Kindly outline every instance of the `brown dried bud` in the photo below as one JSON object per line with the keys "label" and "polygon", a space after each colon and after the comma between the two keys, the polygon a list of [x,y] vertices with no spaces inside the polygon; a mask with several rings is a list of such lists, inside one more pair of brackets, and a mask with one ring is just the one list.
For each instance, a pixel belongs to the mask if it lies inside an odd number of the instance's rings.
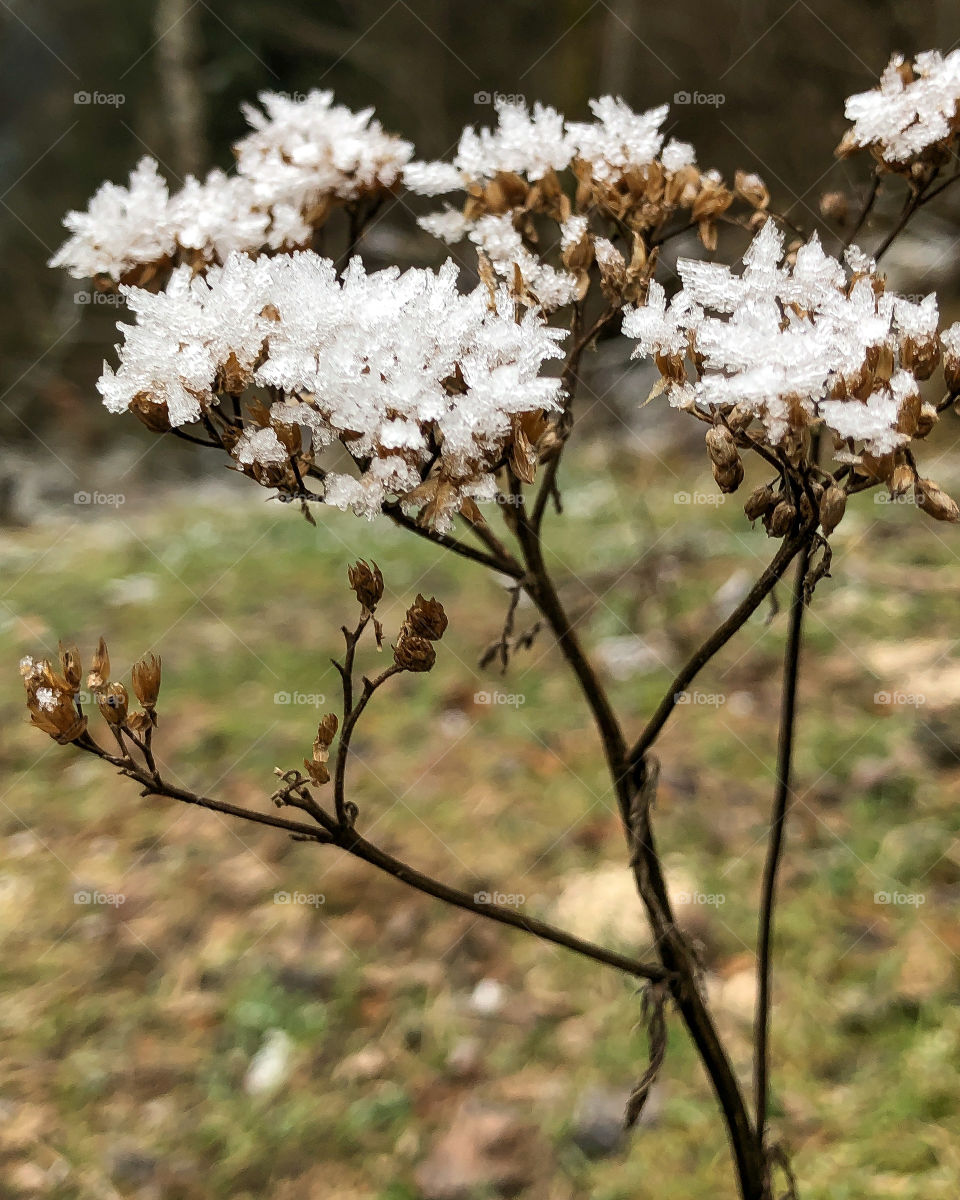
{"label": "brown dried bud", "polygon": [[126,724],[128,708],[128,694],[124,685],[119,682],[112,682],[97,694],[97,701],[102,715],[110,725],[119,726]]}
{"label": "brown dried bud", "polygon": [[922,510],[935,519],[950,522],[957,522],[960,518],[960,508],[933,480],[918,478],[915,485],[915,493],[918,505]]}
{"label": "brown dried bud", "polygon": [[935,407],[928,403],[924,403],[920,410],[915,436],[919,439],[926,437],[938,422],[939,418]]}
{"label": "brown dried bud", "polygon": [[397,644],[394,648],[394,662],[399,669],[414,672],[425,672],[430,670],[434,665],[436,658],[435,649],[431,641],[423,637],[401,631]]}
{"label": "brown dried bud", "polygon": [[780,500],[778,494],[771,485],[767,484],[756,488],[747,500],[744,506],[744,511],[749,520],[754,521],[770,512]]}
{"label": "brown dried bud", "polygon": [[76,645],[66,646],[61,640],[58,645],[61,674],[69,692],[74,695],[79,689],[80,682],[82,678],[82,668],[79,651]]}
{"label": "brown dried bud", "polygon": [[339,727],[339,720],[335,713],[330,712],[324,715],[319,722],[317,735],[315,744],[318,744],[324,747],[329,747]]}
{"label": "brown dried bud", "polygon": [[846,504],[846,494],[843,489],[835,484],[831,484],[825,490],[820,500],[819,511],[819,516],[824,535],[829,536],[838,525],[844,516]]}
{"label": "brown dried bud", "polygon": [[766,210],[770,202],[770,194],[769,190],[761,178],[756,174],[737,170],[735,177],[735,189],[738,195],[757,209]]}
{"label": "brown dried bud", "polygon": [[365,613],[373,613],[383,594],[383,577],[376,563],[368,565],[365,560],[361,559],[348,568],[348,581]]}
{"label": "brown dried bud", "polygon": [[821,214],[829,220],[833,220],[842,226],[846,224],[849,211],[849,203],[846,194],[840,191],[832,191],[821,195],[819,206]]}
{"label": "brown dried bud", "polygon": [[902,338],[899,349],[901,365],[921,381],[929,379],[940,362],[940,346],[937,337],[928,336],[919,338],[908,337]]}
{"label": "brown dried bud", "polygon": [[151,653],[135,663],[132,669],[132,687],[142,707],[149,712],[155,708],[158,696],[161,680],[161,658]]}
{"label": "brown dried bud", "polygon": [[734,462],[725,466],[714,465],[713,470],[714,479],[722,492],[728,494],[735,492],[743,481],[744,469],[739,454]]}
{"label": "brown dried bud", "polygon": [[404,627],[413,635],[431,640],[440,640],[447,627],[448,621],[441,603],[434,598],[427,599],[418,593],[414,603],[406,612]]}
{"label": "brown dried bud", "polygon": [[765,527],[769,535],[773,537],[784,537],[793,527],[797,517],[797,510],[794,505],[786,501],[780,501],[765,520]]}
{"label": "brown dried bud", "polygon": [[734,438],[728,429],[724,426],[712,426],[707,432],[705,439],[708,453],[713,464],[717,467],[724,467],[731,466],[740,459]]}
{"label": "brown dried bud", "polygon": [[942,350],[942,367],[946,385],[952,395],[960,391],[960,355],[953,349],[941,340]]}
{"label": "brown dried bud", "polygon": [[754,407],[745,402],[739,402],[726,414],[725,419],[730,429],[735,432],[742,432],[748,428],[756,416]]}
{"label": "brown dried bud", "polygon": [[93,691],[99,691],[106,687],[109,680],[110,670],[110,659],[104,638],[100,636],[97,649],[94,655],[90,672],[87,678],[87,687]]}
{"label": "brown dried bud", "polygon": [[146,428],[154,433],[166,433],[170,431],[171,425],[166,404],[153,398],[148,392],[141,392],[134,396],[130,402],[129,408]]}
{"label": "brown dried bud", "polygon": [[891,497],[898,498],[903,496],[914,487],[916,476],[912,467],[904,463],[895,467],[888,482],[889,489]]}
{"label": "brown dried bud", "polygon": [[79,715],[72,695],[66,691],[45,686],[41,676],[49,674],[49,664],[42,661],[38,672],[31,672],[25,679],[27,690],[27,703],[32,725],[53,738],[61,744],[69,744],[81,736],[87,728],[86,718]]}
{"label": "brown dried bud", "polygon": [[330,778],[329,771],[325,763],[320,761],[304,759],[304,765],[312,782],[317,786],[321,786],[329,782]]}

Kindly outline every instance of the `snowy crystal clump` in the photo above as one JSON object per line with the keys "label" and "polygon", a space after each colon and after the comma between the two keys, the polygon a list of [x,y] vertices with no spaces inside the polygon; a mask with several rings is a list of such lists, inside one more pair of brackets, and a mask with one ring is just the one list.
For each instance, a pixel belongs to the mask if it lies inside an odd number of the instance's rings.
{"label": "snowy crystal clump", "polygon": [[[422,229],[452,245],[467,236],[489,260],[498,276],[509,281],[518,267],[524,284],[546,310],[553,310],[577,299],[582,282],[575,271],[552,268],[526,246],[515,222],[528,212],[530,187],[539,184],[546,202],[562,208],[566,199],[551,175],[580,163],[598,187],[612,186],[627,174],[650,167],[659,157],[665,171],[673,173],[694,167],[696,157],[690,144],[671,140],[665,147],[661,128],[669,111],[666,105],[637,114],[618,98],[607,96],[589,102],[596,121],[583,123],[569,122],[553,108],[536,103],[531,113],[523,103],[498,99],[496,128],[465,129],[452,162],[410,162],[403,171],[407,189],[430,197],[459,191],[471,196],[465,212],[449,207],[418,219]],[[586,217],[577,217],[576,238],[568,220],[561,222],[561,248],[567,252],[588,233]]]}
{"label": "snowy crystal clump", "polygon": [[[723,265],[682,259],[676,266],[683,286],[668,304],[661,284],[651,282],[646,306],[630,311],[624,321],[623,332],[639,341],[635,356],[656,355],[671,404],[704,412],[729,412],[734,405],[763,423],[766,440],[774,446],[817,421],[876,457],[888,454],[909,441],[916,428],[921,403],[916,378],[925,378],[936,364],[938,311],[934,295],[917,304],[886,292],[870,261],[857,250],[848,256],[848,268],[824,252],[816,236],[797,251],[793,266],[784,261],[783,234],[768,220],[745,253],[740,274]],[[858,461],[851,447],[844,460]]]}
{"label": "snowy crystal clump", "polygon": [[490,179],[500,172],[513,172],[533,181],[543,177],[548,170],[561,171],[569,165],[576,148],[565,128],[564,117],[551,107],[536,103],[531,116],[523,103],[497,99],[496,104],[498,123],[496,129],[467,127],[462,133],[453,162],[412,162],[404,169],[404,182],[409,189],[420,194],[432,196],[465,189],[472,183]]}
{"label": "snowy crystal clump", "polygon": [[900,165],[932,148],[947,142],[957,131],[958,106],[960,102],[960,50],[955,50],[944,57],[938,50],[919,54],[911,67],[901,55],[895,55],[884,71],[878,88],[849,97],[846,102],[845,115],[855,123],[845,136],[838,152],[847,153],[858,147],[874,147],[883,161],[890,165]]}
{"label": "snowy crystal clump", "polygon": [[261,93],[263,112],[247,104],[243,111],[253,131],[236,145],[237,175],[213,171],[202,182],[189,176],[182,190],[171,196],[153,160],[145,157],[131,174],[128,187],[105,183],[92,198],[85,212],[70,212],[63,222],[72,235],[49,264],[64,267],[76,278],[106,276],[117,282],[140,268],[158,268],[180,256],[194,263],[223,262],[231,252],[286,249],[304,245],[333,204],[354,201],[393,187],[412,152],[411,144],[384,132],[370,108],[356,113],[333,103],[333,92],[314,90],[298,101],[279,94]]}
{"label": "snowy crystal clump", "polygon": [[293,426],[309,432],[312,456],[339,439],[356,462],[361,475],[326,474],[325,500],[373,517],[389,496],[408,497],[412,507],[434,499],[438,528],[444,529],[465,498],[491,499],[497,492],[491,471],[501,463],[518,418],[560,406],[560,381],[539,374],[545,360],[559,356],[563,331],[549,328],[533,307],[516,320],[513,299],[501,288],[493,299],[485,286],[465,295],[457,291],[457,270],[449,260],[440,271],[390,269],[369,275],[355,258],[340,280],[331,262],[308,251],[255,260],[237,253],[199,277],[183,266],[175,271],[162,294],[125,286],[121,288],[138,323],[119,326],[124,335],[118,370],[106,366],[98,387],[109,411],[159,405],[173,427],[197,420],[225,392],[238,394],[248,387],[275,389],[269,427],[244,431],[232,452],[239,464],[275,468],[290,460],[282,434]]}

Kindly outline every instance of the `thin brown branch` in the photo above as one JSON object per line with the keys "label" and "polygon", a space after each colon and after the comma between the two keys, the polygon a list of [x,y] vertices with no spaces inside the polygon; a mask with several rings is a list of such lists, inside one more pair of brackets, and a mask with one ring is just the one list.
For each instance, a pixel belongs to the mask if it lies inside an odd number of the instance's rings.
{"label": "thin brown branch", "polygon": [[[153,778],[139,765],[107,753],[87,733],[74,744],[80,749],[100,757],[143,786],[143,794],[161,796],[287,832],[299,840],[334,845],[416,890],[476,915],[525,932],[541,940],[561,947],[635,977],[656,983],[669,980],[669,973],[660,964],[643,962],[578,937],[539,919],[525,915],[505,906],[480,900],[476,896],[426,875],[368,841],[349,826],[336,826],[331,817],[319,810],[326,819],[324,827],[237,806],[176,787],[159,777]],[[307,811],[319,808],[314,801]]]}
{"label": "thin brown branch", "polygon": [[791,776],[800,652],[805,601],[805,583],[809,564],[810,542],[804,542],[797,563],[784,665],[778,746],[776,788],[761,893],[757,961],[758,990],[755,1019],[754,1060],[754,1087],[758,1144],[763,1152],[767,1120],[769,1076],[768,1053],[770,1010],[771,949],[777,876],[783,850],[785,827],[791,792]]}
{"label": "thin brown branch", "polygon": [[642,762],[644,755],[655,742],[682,695],[702,668],[739,630],[759,607],[781,578],[796,555],[809,540],[809,531],[802,530],[782,541],[773,559],[744,598],[725,621],[720,624],[695,652],[676,676],[629,752],[628,761],[632,766]]}

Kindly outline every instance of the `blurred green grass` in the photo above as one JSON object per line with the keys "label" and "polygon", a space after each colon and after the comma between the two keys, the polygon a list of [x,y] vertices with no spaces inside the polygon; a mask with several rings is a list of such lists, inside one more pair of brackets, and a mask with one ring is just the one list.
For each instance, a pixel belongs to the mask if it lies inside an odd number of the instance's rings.
{"label": "blurred green grass", "polygon": [[[81,519],[51,519],[0,540],[0,716],[4,722],[0,917],[3,945],[0,1163],[12,1196],[417,1197],[413,1169],[463,1096],[522,1103],[547,1135],[553,1154],[532,1197],[733,1197],[724,1139],[704,1078],[674,1020],[656,1121],[636,1132],[626,1154],[591,1163],[569,1140],[578,1098],[590,1086],[629,1088],[646,1057],[636,990],[614,974],[438,905],[333,854],[152,798],[27,727],[15,667],[22,653],[54,653],[58,635],[78,642],[86,657],[104,632],[117,674],[148,648],[164,656],[158,757],[170,777],[243,804],[267,804],[274,766],[293,766],[308,752],[321,706],[277,702],[278,692],[335,699],[339,626],[354,612],[344,569],[359,553],[380,563],[389,587],[381,615],[389,638],[417,589],[442,599],[451,621],[433,674],[395,680],[361,725],[350,786],[368,836],[459,885],[525,895],[529,909],[642,951],[648,947],[640,906],[619,884],[625,852],[590,723],[553,647],[543,634],[503,678],[474,664],[501,627],[507,595],[495,579],[383,524],[325,513],[318,529],[258,494],[196,491]],[[957,1012],[960,742],[951,750],[960,701],[952,633],[958,587],[954,537],[908,508],[859,499],[836,535],[835,579],[822,582],[807,629],[794,810],[778,918],[773,1056],[775,1113],[807,1197],[823,1200],[871,1196],[953,1200],[960,1185],[960,1017]],[[664,778],[655,819],[675,890],[723,897],[722,903],[682,906],[682,917],[701,942],[708,987],[738,1068],[749,1074],[752,944],[772,768],[784,617],[760,614],[700,677],[697,701],[682,708],[660,744]],[[736,504],[677,503],[673,487],[647,485],[645,467],[613,465],[599,451],[567,485],[565,523],[550,522],[554,566],[587,644],[617,667],[616,638],[647,637],[654,666],[608,679],[612,697],[634,731],[721,608],[773,552],[761,530],[751,531]],[[295,1043],[291,1077],[276,1096],[250,1098],[241,1081],[266,1032],[280,1028]],[[498,1017],[481,1017],[466,1003],[477,981],[499,980],[507,1000]],[[466,1036],[481,1043],[480,1081],[457,1078],[447,1057]],[[337,1070],[350,1054],[373,1045],[384,1059],[370,1079]],[[124,895],[120,905],[75,904],[78,888]],[[922,706],[879,704],[876,693],[900,690],[926,696]],[[319,907],[275,904],[277,890],[325,896]],[[922,893],[923,904],[877,904],[876,892]],[[478,704],[478,691],[523,697],[512,704]],[[689,496],[713,495],[705,470]]]}

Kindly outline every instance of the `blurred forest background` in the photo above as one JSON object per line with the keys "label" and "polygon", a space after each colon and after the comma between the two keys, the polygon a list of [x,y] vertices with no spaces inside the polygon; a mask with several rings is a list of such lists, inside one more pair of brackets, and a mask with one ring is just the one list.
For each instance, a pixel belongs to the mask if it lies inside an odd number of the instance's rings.
{"label": "blurred forest background", "polygon": [[[344,566],[361,553],[381,563],[389,589],[380,613],[390,634],[418,589],[443,600],[451,625],[430,677],[403,677],[357,738],[353,785],[364,823],[388,849],[462,888],[516,894],[525,909],[589,937],[647,954],[650,945],[591,726],[549,640],[516,658],[506,679],[475,663],[500,629],[507,602],[499,583],[383,523],[323,510],[315,529],[201,452],[104,413],[94,386],[124,310],[89,302],[89,285],[47,269],[66,212],[152,154],[174,185],[188,173],[226,165],[257,91],[329,88],[352,109],[370,105],[425,158],[451,152],[464,123],[492,123],[491,93],[543,100],[582,120],[590,96],[618,92],[638,110],[696,91],[718,102],[674,105],[668,131],[695,144],[702,165],[757,170],[804,231],[820,228],[819,194],[866,185],[867,159],[835,162],[846,95],[872,87],[892,51],[950,50],[960,38],[960,6],[947,0],[608,0],[469,4],[461,0],[139,0],[0,0],[0,234],[6,278],[0,306],[0,1196],[76,1200],[460,1200],[519,1194],[527,1200],[728,1200],[735,1189],[710,1089],[674,1021],[664,1074],[629,1145],[621,1133],[622,1108],[647,1054],[635,988],[620,978],[407,892],[361,865],[193,810],[150,799],[28,727],[15,662],[75,637],[86,659],[103,632],[119,672],[151,647],[165,660],[158,747],[165,774],[240,805],[266,805],[274,766],[298,763],[315,735],[320,693],[335,696],[339,625],[352,610]],[[915,510],[862,497],[849,506],[807,624],[793,815],[779,911],[773,1049],[773,1119],[792,1150],[804,1200],[955,1200],[960,1191],[960,685],[956,642],[957,536]],[[651,378],[609,342],[586,363],[575,453],[563,467],[564,525],[551,516],[546,538],[561,587],[628,728],[637,729],[702,635],[728,613],[770,556],[769,542],[713,484],[697,424],[645,399]],[[785,617],[760,612],[700,681],[714,705],[688,704],[665,734],[657,820],[671,892],[702,952],[710,1001],[737,1068],[749,1077],[758,883],[770,801]],[[960,318],[960,213],[948,191],[884,260],[898,291],[939,291],[945,322]],[[418,231],[406,198],[386,205],[362,247],[368,265],[442,261],[445,249]],[[948,411],[924,449],[924,465],[958,496],[957,415]],[[894,188],[861,242],[874,247],[897,214]],[[123,504],[77,505],[74,494],[99,489]],[[724,230],[719,255],[730,261],[743,245]]]}

